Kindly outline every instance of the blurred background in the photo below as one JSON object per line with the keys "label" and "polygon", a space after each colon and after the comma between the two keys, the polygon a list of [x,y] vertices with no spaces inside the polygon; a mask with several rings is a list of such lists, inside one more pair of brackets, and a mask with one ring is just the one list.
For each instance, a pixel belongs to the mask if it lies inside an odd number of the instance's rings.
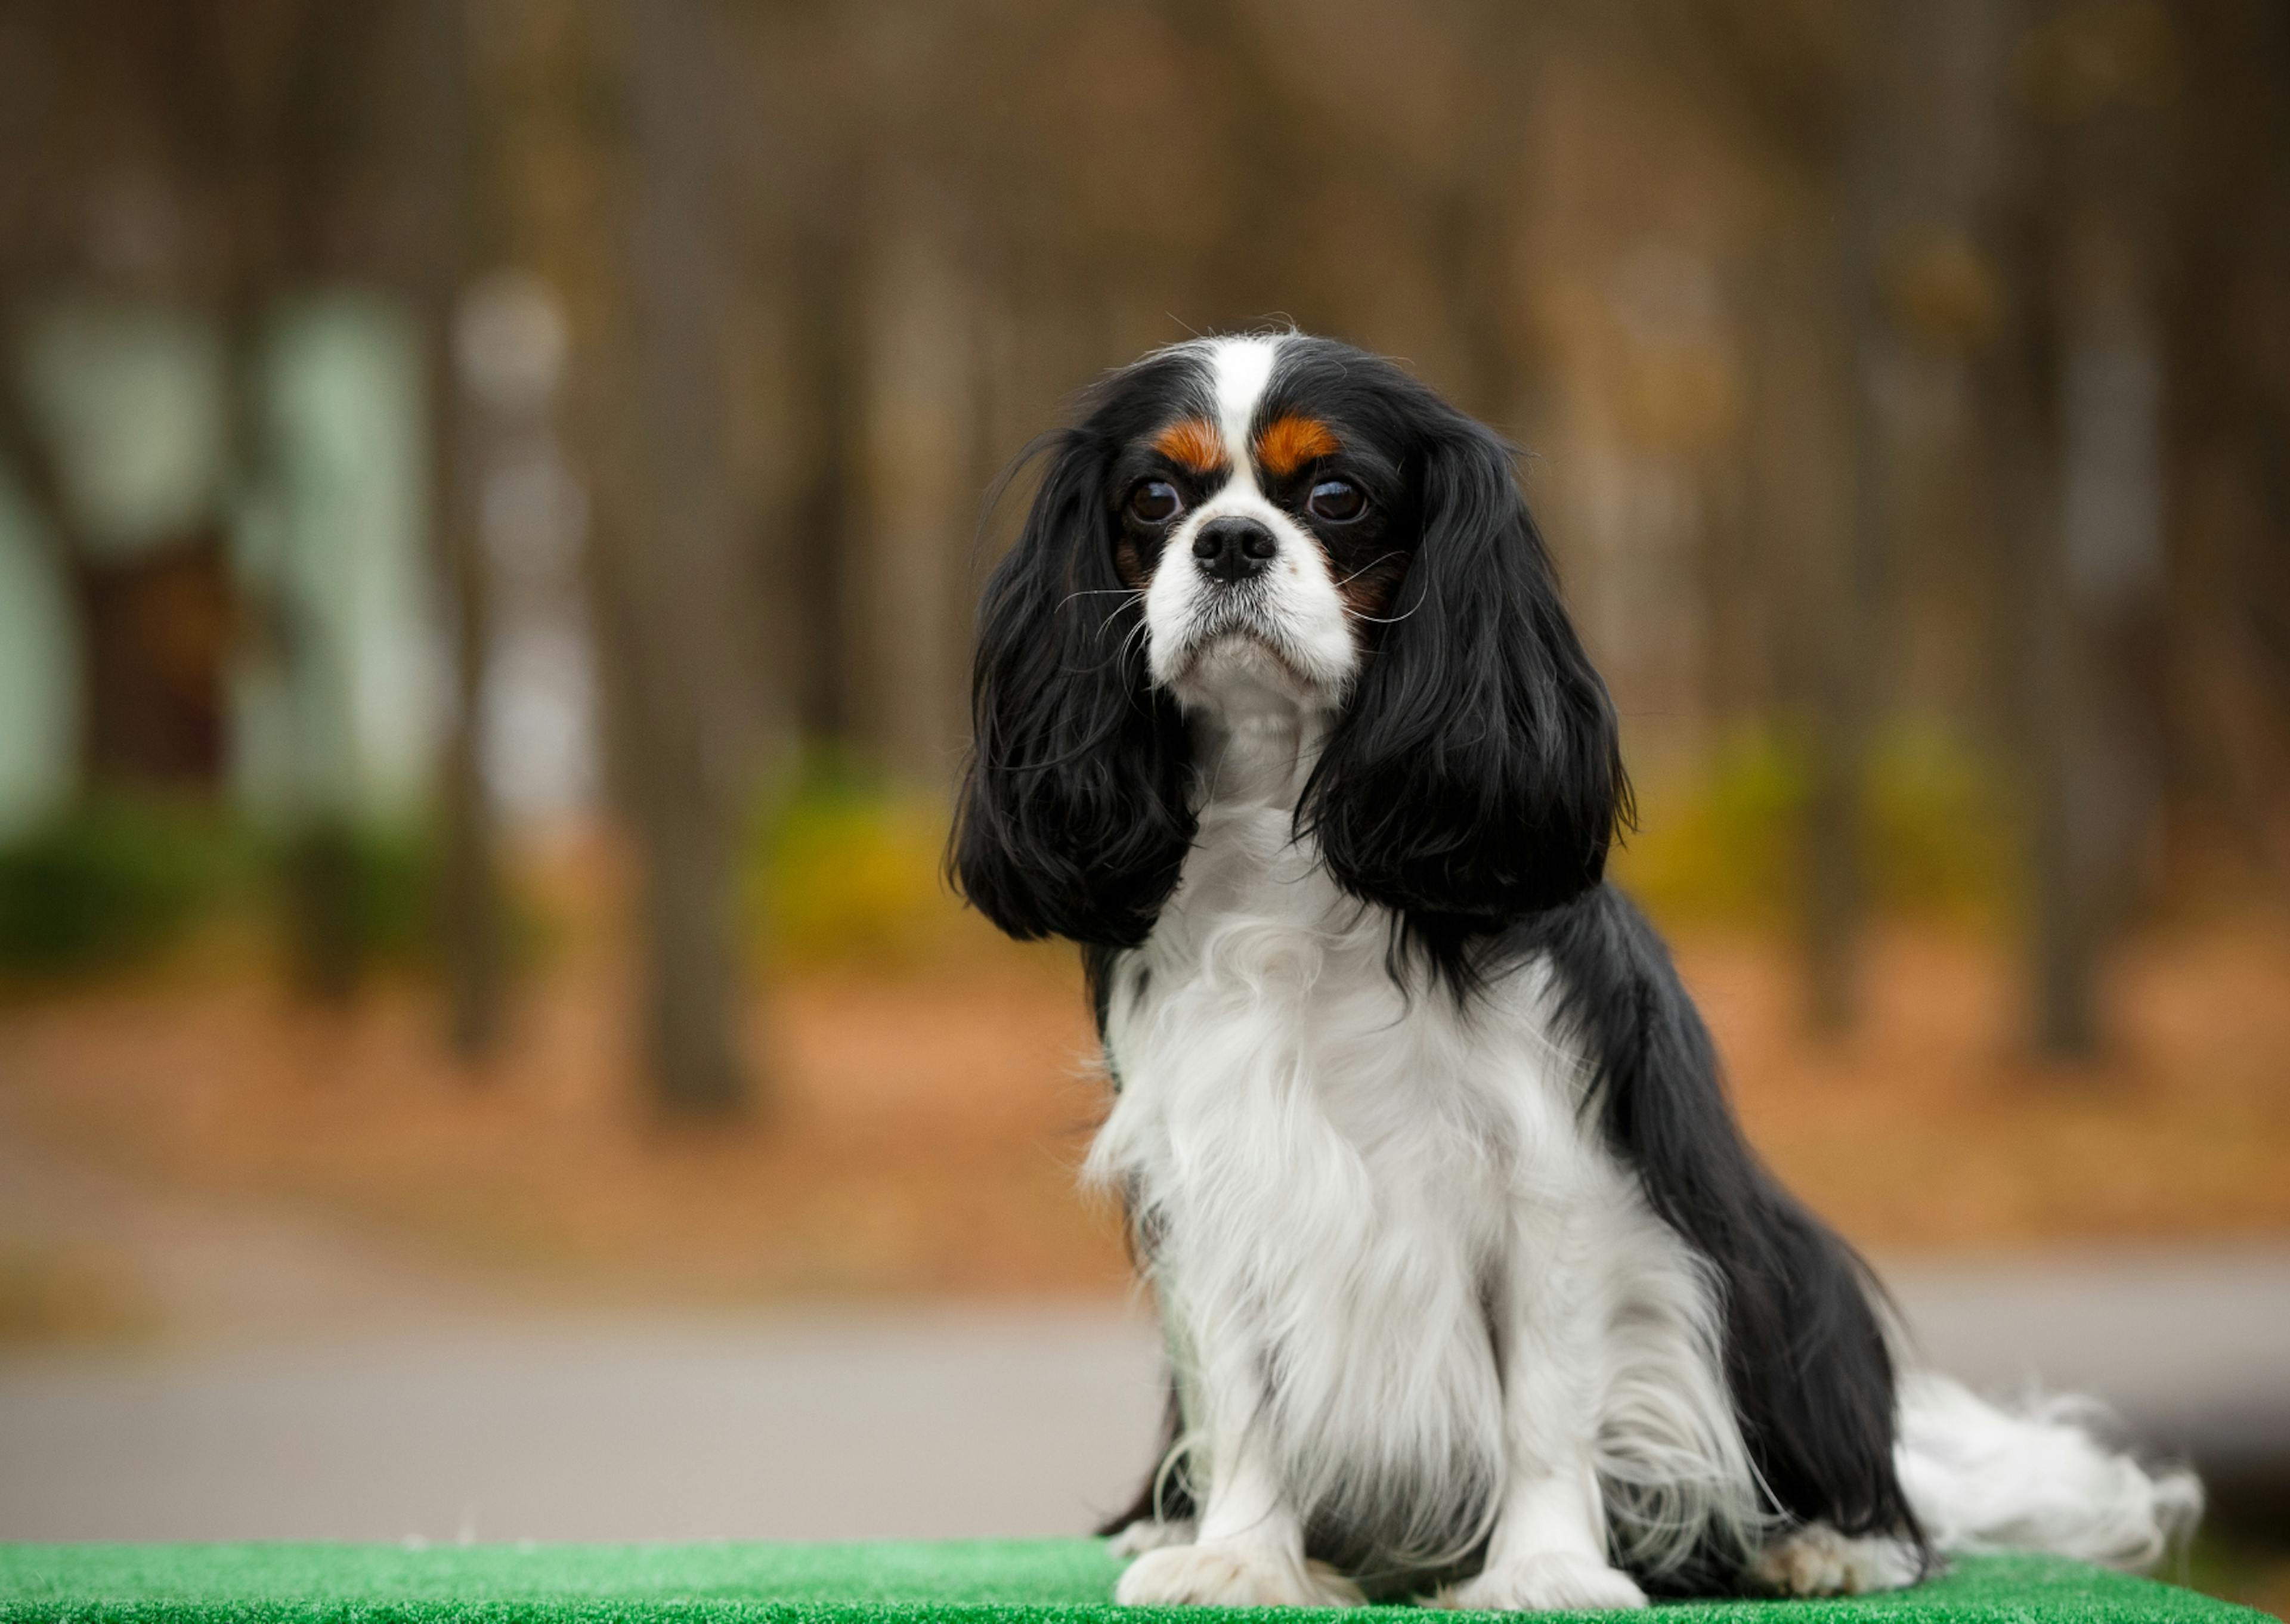
{"label": "blurred background", "polygon": [[1005,944],[945,890],[938,860],[964,747],[971,611],[1026,492],[987,510],[993,479],[1101,371],[1191,333],[1286,321],[1389,353],[1513,437],[1581,626],[1618,700],[1643,812],[1618,871],[1676,940],[1763,1152],[1891,1276],[1928,1354],[1988,1383],[2093,1383],[2148,1442],[2206,1468],[2220,1508],[2185,1576],[2280,1608],[2290,1596],[2290,13],[2270,0],[1540,0],[742,4],[733,0],[8,0],[0,6],[0,1537],[640,1537],[1067,1532],[1125,1496],[1158,1412],[1153,1340],[1111,1218],[1072,1189],[1101,1092],[1070,954]]}

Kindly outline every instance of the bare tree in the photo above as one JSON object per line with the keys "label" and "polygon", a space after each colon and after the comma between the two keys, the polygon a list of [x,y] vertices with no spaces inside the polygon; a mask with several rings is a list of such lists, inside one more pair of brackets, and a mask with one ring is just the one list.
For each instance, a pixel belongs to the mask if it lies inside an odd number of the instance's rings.
{"label": "bare tree", "polygon": [[1880,223],[1871,212],[1875,191],[1897,157],[1897,111],[1878,72],[1883,26],[1901,12],[1896,0],[1861,0],[1834,7],[1711,3],[1693,12],[1718,98],[1734,105],[1751,139],[1770,156],[1789,202],[1785,226],[1773,235],[1756,304],[1759,400],[1767,462],[1756,483],[1766,525],[1787,556],[1794,601],[1782,618],[1777,662],[1804,730],[1809,771],[1800,849],[1802,941],[1810,1020],[1818,1031],[1842,1032],[1858,1018],[1858,964],[1867,903],[1863,795],[1881,653],[1886,505],[1881,483],[1884,438],[1873,378],[1880,340],[1872,274]]}
{"label": "bare tree", "polygon": [[624,9],[633,187],[624,231],[629,340],[623,382],[625,438],[633,453],[620,482],[617,510],[598,534],[606,634],[618,644],[606,668],[615,684],[620,780],[643,848],[648,1048],[657,1102],[670,1116],[725,1117],[755,1103],[733,1028],[738,985],[733,930],[733,820],[739,742],[729,716],[739,678],[731,628],[739,574],[726,473],[720,349],[725,309],[716,233],[724,215],[714,170],[711,9],[709,0],[647,0]]}
{"label": "bare tree", "polygon": [[2065,1058],[2084,1058],[2102,1045],[2099,964],[2140,892],[2143,854],[2159,809],[2156,654],[2163,578],[2163,369],[2156,244],[2162,132],[2155,111],[2175,47],[2168,12],[2057,5],[2046,8],[2029,43],[2025,90],[2050,160],[2043,249],[2034,289],[2047,298],[2054,514],[2031,534],[2030,720],[2033,724],[2033,980],[2037,1037],[2044,1051]]}
{"label": "bare tree", "polygon": [[501,1034],[505,990],[504,936],[493,811],[481,755],[490,638],[488,577],[476,531],[467,405],[458,381],[454,337],[457,309],[468,275],[474,208],[469,21],[467,0],[424,0],[420,52],[410,53],[417,78],[411,129],[423,148],[425,197],[420,294],[426,348],[432,547],[451,605],[452,701],[441,776],[439,914],[449,1000],[448,1031],[452,1045],[464,1058],[479,1059],[496,1048]]}

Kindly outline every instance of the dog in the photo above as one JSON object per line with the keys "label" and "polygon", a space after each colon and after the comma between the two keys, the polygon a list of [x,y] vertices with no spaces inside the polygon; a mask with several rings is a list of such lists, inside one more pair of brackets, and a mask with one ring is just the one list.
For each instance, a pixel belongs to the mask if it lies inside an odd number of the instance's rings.
{"label": "dog", "polygon": [[1196,340],[1158,351],[1103,380],[1054,436],[1022,532],[984,591],[973,675],[973,738],[949,859],[965,897],[1010,936],[1079,943],[1114,1097],[1085,1172],[1118,1196],[1165,1324],[1172,1384],[1168,1447],[1116,1533],[1122,1604],[1341,1604],[1414,1593],[1459,1608],[1635,1608],[1654,1593],[1857,1593],[1913,1584],[1957,1552],[2030,1547],[2128,1567],[2150,1564],[2199,1515],[2200,1485],[2110,1448],[2076,1401],[1998,1407],[1938,1375],[1897,1372],[1876,1285],[1863,1264],[1763,1169],[1731,1116],[1711,1041],[1659,937],[1603,872],[1630,804],[1612,702],[1577,637],[1505,444],[1397,365],[1337,341],[1280,332]]}

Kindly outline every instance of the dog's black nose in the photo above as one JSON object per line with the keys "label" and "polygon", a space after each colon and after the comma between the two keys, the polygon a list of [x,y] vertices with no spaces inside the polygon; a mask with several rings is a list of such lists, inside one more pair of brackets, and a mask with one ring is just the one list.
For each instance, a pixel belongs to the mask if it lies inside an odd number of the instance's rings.
{"label": "dog's black nose", "polygon": [[1255,520],[1243,517],[1220,517],[1205,523],[1193,539],[1192,550],[1205,572],[1219,581],[1233,582],[1260,575],[1266,571],[1279,548],[1276,538],[1266,526]]}

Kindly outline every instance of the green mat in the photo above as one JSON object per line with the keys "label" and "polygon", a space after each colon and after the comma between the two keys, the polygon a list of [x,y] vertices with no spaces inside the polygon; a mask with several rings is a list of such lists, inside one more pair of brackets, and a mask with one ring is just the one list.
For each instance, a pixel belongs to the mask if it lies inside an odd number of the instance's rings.
{"label": "green mat", "polygon": [[[1203,1620],[1198,1609],[1122,1610],[1109,1604],[1118,1564],[1093,1540],[821,1545],[740,1543],[625,1546],[509,1545],[427,1548],[310,1544],[0,1546],[0,1624],[35,1620],[162,1620],[169,1624],[299,1624],[321,1620],[447,1624],[624,1620],[709,1624],[715,1620],[854,1624],[930,1620],[967,1624],[1142,1624],[1149,1619]],[[2019,1624],[2065,1621],[2262,1620],[2262,1615],[2169,1587],[2046,1557],[1966,1560],[1954,1573],[1910,1592],[1831,1602],[1677,1604],[1660,1609],[1664,1620],[1745,1620],[1783,1617],[1820,1624],[1862,1620],[1946,1620]],[[1299,1624],[1307,1618],[1365,1620],[1364,1614],[1283,1611],[1220,1614]]]}

